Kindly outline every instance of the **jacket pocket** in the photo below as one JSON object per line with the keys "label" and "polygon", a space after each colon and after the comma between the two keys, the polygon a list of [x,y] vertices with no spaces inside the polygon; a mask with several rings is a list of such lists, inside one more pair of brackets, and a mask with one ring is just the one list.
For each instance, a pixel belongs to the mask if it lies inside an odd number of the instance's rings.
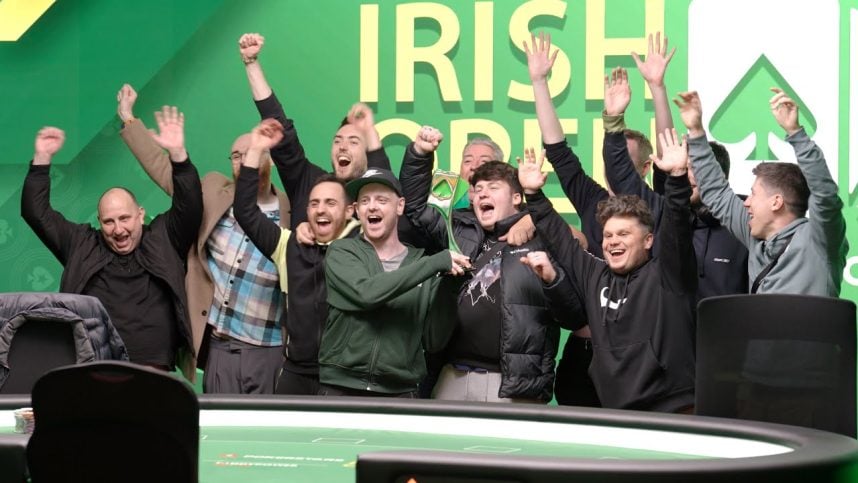
{"label": "jacket pocket", "polygon": [[593,357],[589,372],[604,407],[630,409],[645,408],[647,403],[667,394],[666,369],[657,358],[648,339],[647,340],[620,347],[594,347]]}

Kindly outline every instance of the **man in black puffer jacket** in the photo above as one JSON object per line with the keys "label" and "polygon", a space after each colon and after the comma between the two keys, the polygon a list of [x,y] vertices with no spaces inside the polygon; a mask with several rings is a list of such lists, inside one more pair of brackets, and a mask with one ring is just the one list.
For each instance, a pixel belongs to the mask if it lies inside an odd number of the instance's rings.
{"label": "man in black puffer jacket", "polygon": [[[554,362],[557,351],[560,324],[569,329],[579,329],[585,320],[577,293],[564,275],[547,289],[556,292],[558,303],[552,307],[543,292],[543,282],[520,260],[544,248],[538,237],[518,247],[511,247],[498,239],[527,212],[521,212],[522,195],[515,168],[498,160],[480,165],[470,180],[474,190],[472,209],[454,211],[452,219],[454,236],[463,253],[470,257],[474,270],[471,279],[458,286],[457,300],[456,311],[445,352],[447,363],[442,370],[434,392],[435,398],[497,402],[525,401],[546,402],[551,399],[554,379]],[[406,199],[406,212],[417,231],[437,250],[448,246],[447,228],[443,217],[426,203],[431,183],[434,152],[442,136],[435,128],[424,127],[406,151],[400,176]]]}

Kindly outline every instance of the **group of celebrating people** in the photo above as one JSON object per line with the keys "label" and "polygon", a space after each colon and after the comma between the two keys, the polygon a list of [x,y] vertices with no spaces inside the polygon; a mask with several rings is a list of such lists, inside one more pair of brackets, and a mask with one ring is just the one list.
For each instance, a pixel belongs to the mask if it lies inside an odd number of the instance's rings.
{"label": "group of celebrating people", "polygon": [[[560,404],[673,412],[691,412],[694,398],[696,304],[704,297],[740,293],[784,293],[838,296],[847,247],[841,201],[820,149],[798,123],[798,105],[777,87],[768,105],[795,151],[798,163],[759,163],[750,195],[743,199],[728,186],[729,157],[721,144],[707,141],[697,92],[683,92],[674,100],[688,133],[682,136],[674,129],[664,77],[674,52],[660,35],[650,36],[647,56],[632,55],[653,96],[658,144],[655,151],[646,136],[625,126],[624,113],[632,98],[626,69],[616,68],[605,78],[603,159],[609,189],[591,179],[567,143],[546,82],[557,54],[548,35],[535,35],[524,45],[544,151],[527,150],[514,169],[498,146],[488,138],[473,138],[464,149],[459,176],[469,184],[469,204],[446,217],[426,202],[432,189],[434,156],[444,134],[424,125],[406,149],[399,176],[394,176],[368,105],[354,104],[332,139],[330,174],[307,159],[295,127],[266,80],[259,58],[265,39],[256,33],[239,38],[239,51],[262,122],[234,141],[230,154],[232,178],[213,171],[201,179],[185,148],[182,112],[167,106],[155,113],[157,132],[150,132],[132,111],[138,94],[127,84],[117,94],[122,139],[155,183],[172,198],[171,208],[145,224],[145,212],[131,192],[118,186],[105,191],[98,204],[99,229],[66,220],[50,203],[50,163],[65,138],[60,128],[40,129],[22,195],[22,216],[64,267],[60,291],[95,296],[103,303],[127,347],[130,361],[169,370],[180,367],[189,379],[202,367],[204,392],[406,397],[495,402],[547,403],[555,396]],[[581,229],[567,225],[544,194],[543,158],[549,161],[581,220]],[[561,327],[572,331],[555,371]],[[286,193],[270,182],[273,163]],[[652,171],[653,189],[643,180]]]}

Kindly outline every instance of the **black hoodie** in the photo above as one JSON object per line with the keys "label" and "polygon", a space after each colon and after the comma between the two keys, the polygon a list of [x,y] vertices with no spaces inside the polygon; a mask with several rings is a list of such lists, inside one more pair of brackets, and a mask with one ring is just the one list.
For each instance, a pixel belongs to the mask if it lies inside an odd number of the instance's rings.
{"label": "black hoodie", "polygon": [[590,372],[604,407],[672,412],[694,404],[694,306],[697,283],[695,254],[692,246],[689,199],[691,190],[687,177],[669,177],[666,188],[663,218],[657,237],[665,255],[651,259],[627,274],[619,275],[612,272],[605,261],[584,251],[569,234],[566,224],[542,192],[527,196],[527,204],[541,237],[547,244],[557,262],[566,272],[581,291],[590,323],[594,352]]}

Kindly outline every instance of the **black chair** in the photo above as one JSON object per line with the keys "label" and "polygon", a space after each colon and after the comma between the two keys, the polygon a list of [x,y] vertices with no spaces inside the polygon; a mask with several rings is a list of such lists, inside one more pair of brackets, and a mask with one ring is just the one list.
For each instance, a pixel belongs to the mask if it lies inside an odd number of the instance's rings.
{"label": "black chair", "polygon": [[0,293],[0,394],[29,394],[37,379],[51,369],[72,364],[90,362],[98,360],[127,360],[126,349],[98,298],[75,294],[55,293]]}
{"label": "black chair", "polygon": [[199,404],[191,386],[174,376],[154,369],[123,362],[110,361],[59,368],[44,375],[36,384],[31,395],[35,419],[35,429],[27,448],[27,461],[33,483],[72,482],[196,482],[198,477],[199,432]]}
{"label": "black chair", "polygon": [[75,364],[77,360],[75,344],[71,325],[50,320],[30,319],[18,328],[9,349],[8,362],[10,369],[8,377],[0,388],[0,394],[27,394],[31,393],[33,385],[44,374],[54,368]]}
{"label": "black chair", "polygon": [[712,297],[702,300],[698,307],[696,389],[696,413],[700,415],[756,420],[816,428],[856,437],[856,308],[853,302],[841,299],[815,296],[768,294]]}

